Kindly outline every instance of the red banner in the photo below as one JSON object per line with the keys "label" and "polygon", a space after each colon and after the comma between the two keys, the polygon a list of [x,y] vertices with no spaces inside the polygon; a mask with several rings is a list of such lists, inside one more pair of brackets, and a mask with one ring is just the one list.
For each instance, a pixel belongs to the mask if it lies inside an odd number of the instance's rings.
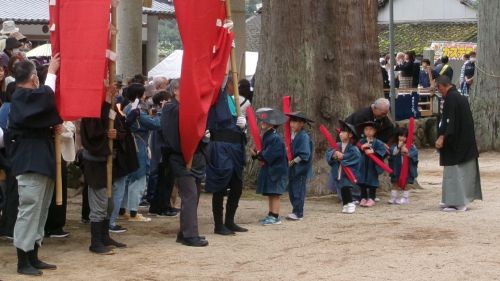
{"label": "red banner", "polygon": [[60,114],[64,120],[72,120],[84,117],[99,117],[105,91],[104,82],[106,75],[106,52],[108,45],[110,18],[110,0],[78,0],[66,1],[56,0],[56,6],[50,6],[51,24],[51,39],[53,54],[60,52],[61,58],[61,65],[58,79],[59,83],[57,101]]}
{"label": "red banner", "polygon": [[181,144],[184,160],[189,163],[205,131],[209,108],[216,101],[224,76],[233,41],[233,34],[229,31],[230,24],[226,22],[225,2],[220,0],[183,0],[174,2],[177,21],[184,49],[182,65],[180,87],[180,118],[179,123]]}
{"label": "red banner", "polygon": [[256,148],[257,151],[262,151],[262,140],[260,134],[260,132],[258,126],[257,121],[254,110],[253,110],[252,106],[248,106],[246,110],[249,131]]}
{"label": "red banner", "polygon": [[[406,189],[409,170],[409,159],[408,155],[404,155],[403,158],[402,166],[399,179],[398,180],[398,186],[403,189]],[[413,117],[409,119],[408,128],[408,135],[406,143],[406,147],[409,151],[413,145],[414,135],[415,121]]]}
{"label": "red banner", "polygon": [[[290,118],[288,118],[288,120],[285,124],[284,129],[285,137],[284,135],[287,155],[289,161],[291,161],[293,157],[292,147],[291,143],[292,143],[291,137]],[[291,113],[291,97],[289,96],[284,96],[282,99],[282,105],[283,113],[288,114],[286,113]]]}

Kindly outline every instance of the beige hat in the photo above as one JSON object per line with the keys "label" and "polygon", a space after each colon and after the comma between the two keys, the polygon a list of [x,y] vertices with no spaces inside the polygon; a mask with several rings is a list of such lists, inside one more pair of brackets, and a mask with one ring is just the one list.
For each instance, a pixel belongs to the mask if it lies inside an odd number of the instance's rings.
{"label": "beige hat", "polygon": [[19,28],[16,27],[14,21],[8,20],[10,21],[4,21],[3,23],[3,27],[0,31],[1,34],[9,34],[14,33],[19,31]]}
{"label": "beige hat", "polygon": [[12,37],[18,40],[19,41],[28,38],[21,33],[19,32],[13,32],[15,33],[11,33],[10,37]]}

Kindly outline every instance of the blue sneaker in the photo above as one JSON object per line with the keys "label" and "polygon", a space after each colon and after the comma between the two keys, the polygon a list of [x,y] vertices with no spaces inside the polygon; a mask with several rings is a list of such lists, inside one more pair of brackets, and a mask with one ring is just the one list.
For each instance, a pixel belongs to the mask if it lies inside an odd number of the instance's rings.
{"label": "blue sneaker", "polygon": [[271,219],[269,218],[273,218],[273,217],[269,215],[265,217],[264,218],[259,220],[259,223],[263,223],[265,221]]}
{"label": "blue sneaker", "polygon": [[269,225],[278,225],[282,223],[283,222],[279,219],[281,218],[276,218],[272,216],[270,217],[266,220],[262,222],[262,225],[266,226]]}

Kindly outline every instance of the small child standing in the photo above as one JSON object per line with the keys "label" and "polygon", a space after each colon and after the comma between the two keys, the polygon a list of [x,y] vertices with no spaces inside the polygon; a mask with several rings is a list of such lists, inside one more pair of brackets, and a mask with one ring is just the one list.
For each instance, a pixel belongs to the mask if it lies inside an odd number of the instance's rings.
{"label": "small child standing", "polygon": [[343,206],[342,213],[351,214],[355,212],[356,206],[353,202],[352,197],[352,189],[355,183],[351,182],[344,171],[344,167],[349,168],[357,177],[359,163],[361,156],[361,154],[357,147],[351,143],[353,136],[357,135],[356,130],[353,125],[347,123],[341,120],[339,120],[341,127],[339,135],[341,142],[337,142],[338,150],[331,148],[326,152],[326,161],[331,167],[331,175],[333,178],[333,185],[336,190],[340,189]]}
{"label": "small child standing", "polygon": [[[391,145],[390,152],[389,165],[393,170],[393,174],[391,174],[391,181],[393,184],[393,188],[391,192],[391,197],[388,203],[391,204],[409,204],[409,191],[403,189],[399,187],[398,183],[402,168],[403,158],[404,156],[408,156],[409,161],[408,170],[407,184],[413,184],[415,179],[418,175],[417,171],[418,161],[418,151],[415,145],[412,145],[408,151],[406,144],[407,139],[408,135],[408,128],[398,128],[397,132],[398,144]],[[402,191],[402,195],[400,199],[397,199],[399,191]]]}
{"label": "small child standing", "polygon": [[295,221],[303,219],[304,208],[306,193],[306,181],[312,177],[313,144],[309,135],[305,130],[303,125],[314,122],[307,118],[303,112],[298,111],[286,114],[290,119],[290,125],[292,133],[292,141],[291,146],[293,159],[289,161],[289,178],[288,184],[289,198],[293,208],[292,213],[287,216],[287,219]]}
{"label": "small child standing", "polygon": [[259,221],[264,225],[273,225],[282,223],[279,217],[280,205],[280,196],[285,192],[288,173],[288,166],[285,145],[281,137],[276,130],[279,126],[285,123],[287,119],[281,111],[273,109],[257,110],[257,117],[261,122],[261,128],[263,131],[262,143],[263,143],[262,151],[252,150],[253,158],[260,160],[263,164],[260,170],[257,183],[257,188],[256,193],[261,194],[268,197],[269,203],[269,211],[267,216]]}
{"label": "small child standing", "polygon": [[368,121],[360,124],[358,124],[358,129],[363,132],[363,138],[358,142],[361,146],[362,156],[360,162],[360,176],[358,180],[358,184],[361,190],[361,197],[360,206],[365,207],[372,207],[375,205],[376,191],[379,185],[378,177],[383,171],[368,155],[372,154],[381,159],[386,155],[386,148],[384,143],[376,138],[375,137],[377,126],[375,122]]}

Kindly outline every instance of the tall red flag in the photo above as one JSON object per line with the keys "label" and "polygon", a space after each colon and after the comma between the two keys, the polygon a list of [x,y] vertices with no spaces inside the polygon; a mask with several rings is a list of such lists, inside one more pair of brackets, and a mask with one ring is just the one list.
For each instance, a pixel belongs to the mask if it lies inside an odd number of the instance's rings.
{"label": "tall red flag", "polygon": [[174,2],[177,20],[184,51],[183,56],[180,87],[180,116],[179,120],[181,147],[186,164],[190,161],[205,131],[209,108],[215,102],[223,80],[233,41],[233,33],[229,31],[230,24],[226,22],[225,1],[217,0],[179,0]]}
{"label": "tall red flag", "polygon": [[[403,189],[406,189],[409,170],[409,159],[408,155],[404,155],[403,158],[402,166],[399,179],[398,180],[398,186]],[[406,143],[406,147],[409,151],[411,148],[413,144],[414,139],[414,135],[415,121],[413,117],[411,117],[408,124],[408,135]]]}
{"label": "tall red flag", "polygon": [[110,19],[110,0],[77,0],[65,1],[58,0],[49,2],[50,17],[51,39],[53,54],[59,52],[61,57],[61,65],[59,73],[57,102],[60,115],[65,120],[77,119],[83,117],[99,117],[105,89],[104,82],[106,75],[106,52],[108,48]]}

